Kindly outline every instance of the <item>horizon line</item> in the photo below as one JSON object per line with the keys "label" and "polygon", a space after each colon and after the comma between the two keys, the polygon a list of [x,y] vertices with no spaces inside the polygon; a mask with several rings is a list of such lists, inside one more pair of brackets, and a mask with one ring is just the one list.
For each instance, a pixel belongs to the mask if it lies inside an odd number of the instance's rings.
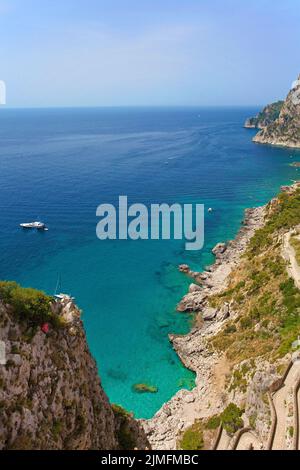
{"label": "horizon line", "polygon": [[20,106],[0,105],[0,112],[5,109],[8,110],[19,110],[42,109],[84,109],[123,108],[187,108],[251,108],[262,107],[266,104],[238,104],[208,105],[198,104],[192,105],[188,104],[186,105],[182,104],[166,105],[163,104],[159,105],[150,105],[144,104],[142,105],[44,105],[38,106]]}

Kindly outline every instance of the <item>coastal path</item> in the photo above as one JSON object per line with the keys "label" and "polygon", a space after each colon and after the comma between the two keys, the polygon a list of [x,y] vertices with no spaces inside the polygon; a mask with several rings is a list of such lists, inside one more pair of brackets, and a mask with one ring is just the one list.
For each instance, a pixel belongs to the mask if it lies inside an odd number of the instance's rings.
{"label": "coastal path", "polygon": [[295,235],[297,233],[294,229],[293,231],[286,233],[283,237],[283,241],[282,254],[284,258],[287,262],[288,264],[287,269],[289,274],[294,280],[296,286],[300,289],[300,268],[297,261],[296,256],[295,249],[291,246],[290,241],[291,236]]}

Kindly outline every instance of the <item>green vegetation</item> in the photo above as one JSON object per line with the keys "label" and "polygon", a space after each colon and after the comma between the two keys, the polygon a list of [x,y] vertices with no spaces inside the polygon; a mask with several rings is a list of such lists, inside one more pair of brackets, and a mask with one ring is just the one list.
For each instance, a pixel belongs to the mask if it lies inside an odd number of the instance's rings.
{"label": "green vegetation", "polygon": [[206,429],[211,430],[219,429],[217,428],[220,426],[221,422],[220,416],[216,415],[210,418],[209,419],[206,424]]}
{"label": "green vegetation", "polygon": [[270,202],[269,208],[272,212],[265,226],[257,231],[250,242],[249,249],[247,255],[249,259],[254,255],[261,253],[263,249],[271,243],[272,243],[272,238],[277,231],[284,229],[288,230],[296,226],[300,223],[300,190],[298,189],[293,195],[289,195],[286,193],[281,193],[278,197],[278,204],[273,208]]}
{"label": "green vegetation", "polygon": [[243,427],[243,421],[241,417],[243,413],[243,410],[242,410],[233,403],[230,403],[221,415],[221,421],[224,429],[231,435],[235,433],[235,432]]}
{"label": "green vegetation", "polygon": [[130,422],[132,418],[132,414],[131,414],[119,405],[112,404],[112,409],[116,419],[117,426],[117,430],[116,437],[119,444],[121,450],[133,450],[137,445],[135,437],[130,427]]}
{"label": "green vegetation", "polygon": [[137,393],[156,393],[158,392],[158,388],[154,386],[148,385],[144,383],[141,383],[133,385],[133,391],[135,391]]}
{"label": "green vegetation", "polygon": [[276,120],[279,116],[284,103],[284,101],[278,101],[269,105],[262,111],[258,114],[257,118],[259,122],[267,120],[268,124]]}
{"label": "green vegetation", "polygon": [[[273,361],[291,351],[292,342],[296,340],[300,332],[300,292],[295,286],[293,280],[288,277],[286,265],[281,253],[282,241],[282,235],[287,231],[300,223],[300,189],[292,195],[285,193],[279,195],[278,199],[268,205],[266,225],[255,233],[239,266],[231,275],[229,287],[225,291],[211,299],[211,303],[216,307],[221,307],[225,301],[230,302],[232,310],[238,314],[235,320],[227,322],[226,326],[211,340],[211,344],[217,351],[226,352],[227,357],[232,364],[237,364],[244,360],[261,356]],[[235,371],[232,383],[232,388],[240,387],[243,391],[246,386],[245,374]]]}
{"label": "green vegetation", "polygon": [[131,413],[130,413],[122,407],[121,406],[116,404],[112,404],[112,409],[114,413],[117,417],[126,419],[132,417]]}
{"label": "green vegetation", "polygon": [[265,126],[270,124],[276,120],[279,116],[284,103],[283,101],[278,101],[276,102],[271,104],[267,106],[255,117],[250,118],[249,121],[250,124],[257,127],[260,126]]}
{"label": "green vegetation", "polygon": [[11,350],[11,354],[20,354],[19,348],[15,345],[12,345]]}
{"label": "green vegetation", "polygon": [[61,433],[63,428],[63,424],[62,421],[58,420],[55,420],[53,424],[52,432],[54,437],[55,438],[57,439]]}
{"label": "green vegetation", "polygon": [[243,364],[242,367],[234,370],[231,383],[229,389],[229,393],[233,390],[238,389],[243,392],[246,392],[247,388],[248,381],[247,380],[247,375],[248,373],[251,369],[247,364]]}
{"label": "green vegetation", "polygon": [[290,242],[295,251],[297,262],[299,265],[300,267],[300,240],[299,236],[293,236],[295,237],[291,237]]}
{"label": "green vegetation", "polygon": [[12,307],[14,313],[20,321],[24,321],[31,326],[38,326],[46,322],[50,323],[55,327],[59,327],[61,324],[59,317],[52,313],[50,303],[51,305],[52,298],[43,292],[30,288],[23,288],[15,282],[4,281],[0,281],[0,300]]}
{"label": "green vegetation", "polygon": [[249,423],[252,429],[255,429],[256,427],[257,413],[253,413],[249,418]]}
{"label": "green vegetation", "polygon": [[204,448],[203,428],[202,423],[197,421],[190,427],[184,432],[179,442],[179,449],[184,450],[203,450]]}
{"label": "green vegetation", "polygon": [[195,421],[193,425],[188,428],[181,434],[180,438],[177,443],[177,448],[180,450],[200,450],[211,449],[216,439],[217,435],[217,431],[221,423],[221,416],[215,415],[207,419],[200,419]]}

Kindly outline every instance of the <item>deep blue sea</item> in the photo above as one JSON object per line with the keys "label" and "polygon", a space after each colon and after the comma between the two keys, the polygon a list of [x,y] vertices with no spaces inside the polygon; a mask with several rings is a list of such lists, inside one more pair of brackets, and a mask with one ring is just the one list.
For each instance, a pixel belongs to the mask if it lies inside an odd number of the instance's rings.
{"label": "deep blue sea", "polygon": [[[180,388],[194,386],[194,375],[182,366],[168,341],[168,333],[186,333],[193,318],[176,312],[174,307],[188,288],[188,280],[176,270],[179,263],[187,263],[199,271],[214,260],[210,252],[214,244],[234,237],[240,225],[245,207],[261,205],[277,193],[281,185],[297,178],[299,171],[288,164],[300,160],[300,152],[257,145],[250,142],[254,132],[242,128],[245,118],[254,114],[258,109],[234,108],[95,108],[91,109],[70,109],[0,110],[0,278],[12,280],[53,293],[59,274],[62,280],[62,290],[73,295],[82,309],[89,344],[98,365],[102,383],[111,401],[117,403],[134,412],[137,417],[150,417]],[[182,241],[99,241],[96,237],[96,207],[102,203],[117,203],[118,195],[128,195],[129,203],[198,202],[214,209],[212,214],[206,212],[204,249],[200,252],[186,252]],[[49,225],[49,232],[21,231],[18,223],[40,219]],[[158,387],[158,394],[138,394],[132,390],[133,384],[141,382]]]}

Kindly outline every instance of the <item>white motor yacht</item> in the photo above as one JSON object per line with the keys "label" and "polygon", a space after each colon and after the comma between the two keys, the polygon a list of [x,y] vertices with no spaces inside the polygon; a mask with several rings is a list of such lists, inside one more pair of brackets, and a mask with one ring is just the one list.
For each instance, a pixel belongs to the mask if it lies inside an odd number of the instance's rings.
{"label": "white motor yacht", "polygon": [[44,230],[48,230],[45,224],[39,221],[35,221],[37,222],[24,223],[20,224],[20,227],[26,229],[33,229]]}

